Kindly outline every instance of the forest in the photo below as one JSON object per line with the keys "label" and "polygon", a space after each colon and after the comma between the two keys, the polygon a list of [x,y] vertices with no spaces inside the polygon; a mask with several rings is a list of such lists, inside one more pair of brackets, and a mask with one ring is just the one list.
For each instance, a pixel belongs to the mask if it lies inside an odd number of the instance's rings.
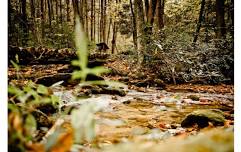
{"label": "forest", "polygon": [[234,151],[234,0],[8,0],[8,124],[8,152],[67,152],[163,152],[230,152]]}

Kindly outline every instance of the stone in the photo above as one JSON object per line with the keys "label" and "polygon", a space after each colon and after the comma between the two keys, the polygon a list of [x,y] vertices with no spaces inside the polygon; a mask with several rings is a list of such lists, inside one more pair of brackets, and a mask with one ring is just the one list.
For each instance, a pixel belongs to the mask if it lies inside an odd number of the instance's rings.
{"label": "stone", "polygon": [[198,127],[203,128],[208,126],[210,121],[214,126],[220,126],[224,125],[225,119],[224,114],[221,110],[215,109],[200,109],[202,110],[198,110],[194,111],[186,116],[181,123],[181,126],[184,127],[190,127],[197,123]]}

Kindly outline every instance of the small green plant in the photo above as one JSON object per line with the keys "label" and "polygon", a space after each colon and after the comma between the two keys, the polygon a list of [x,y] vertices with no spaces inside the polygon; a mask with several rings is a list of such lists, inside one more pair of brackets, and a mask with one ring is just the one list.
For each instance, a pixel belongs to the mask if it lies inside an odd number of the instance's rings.
{"label": "small green plant", "polygon": [[45,103],[49,103],[55,106],[57,106],[57,105],[59,101],[58,97],[54,95],[49,92],[48,88],[40,84],[39,85],[35,84],[34,84],[31,80],[27,85],[22,88],[20,88],[14,85],[9,85],[8,90],[9,95],[8,112],[8,129],[9,133],[8,144],[10,148],[16,149],[20,151],[26,151],[26,148],[27,144],[33,140],[35,132],[37,128],[37,121],[32,112],[38,112],[43,113],[37,109],[35,108],[40,104]]}
{"label": "small green plant", "polygon": [[101,73],[105,73],[109,71],[109,70],[103,67],[99,66],[93,68],[89,68],[87,67],[88,61],[88,56],[87,41],[84,33],[82,29],[82,27],[78,18],[76,18],[75,35],[75,44],[76,44],[78,60],[76,60],[72,61],[72,65],[80,67],[81,70],[77,71],[74,71],[72,77],[74,79],[81,79],[81,82],[83,82],[85,81],[88,74],[100,75]]}
{"label": "small green plant", "polygon": [[[81,79],[80,84],[81,85],[88,85],[92,84],[99,85],[107,85],[117,87],[124,86],[124,85],[118,82],[108,81],[86,81],[86,78],[88,74],[98,75],[109,72],[109,70],[101,66],[98,66],[93,68],[89,68],[87,67],[88,61],[88,55],[87,40],[79,20],[80,19],[76,18],[75,35],[75,44],[76,44],[78,60],[76,60],[72,61],[72,65],[77,66],[81,69],[77,70],[72,73],[72,79]],[[98,109],[94,103],[84,103],[80,108],[72,111],[71,116],[71,125],[73,126],[75,133],[74,135],[76,144],[77,143],[83,143],[85,140],[89,142],[93,140],[94,139],[96,134],[95,131],[96,122],[94,117],[94,113],[98,111]]]}
{"label": "small green plant", "polygon": [[121,83],[112,81],[86,81],[87,74],[100,75],[104,73],[108,73],[110,71],[102,66],[98,66],[91,68],[87,67],[88,61],[88,54],[87,41],[86,37],[79,20],[80,19],[76,18],[75,35],[75,44],[76,46],[78,59],[72,61],[72,65],[80,68],[80,70],[75,70],[72,74],[72,79],[80,79],[81,85],[97,84],[98,85],[109,85],[114,87],[118,87],[125,86]]}
{"label": "small green plant", "polygon": [[8,89],[8,93],[11,95],[13,95],[13,98],[10,98],[10,101],[15,104],[16,103],[14,99],[15,99],[22,104],[34,105],[42,103],[53,103],[51,104],[56,105],[60,102],[59,101],[58,97],[54,95],[49,92],[48,88],[43,85],[39,84],[38,85],[30,81],[28,84],[21,89],[16,86],[12,85],[9,85]]}

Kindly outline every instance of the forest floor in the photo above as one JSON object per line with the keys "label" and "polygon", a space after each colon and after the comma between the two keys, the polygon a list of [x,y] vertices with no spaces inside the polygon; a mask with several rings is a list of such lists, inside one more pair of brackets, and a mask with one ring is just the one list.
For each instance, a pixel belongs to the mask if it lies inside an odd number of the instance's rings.
{"label": "forest floor", "polygon": [[[84,146],[80,146],[74,145],[72,150],[83,151],[162,151],[194,151],[191,147],[199,149],[196,145],[202,146],[201,151],[226,151],[233,150],[233,136],[234,114],[234,86],[223,84],[215,85],[193,84],[180,84],[176,85],[170,84],[163,84],[162,80],[157,87],[150,85],[156,81],[146,81],[146,78],[138,78],[130,65],[122,59],[109,62],[104,66],[117,70],[115,74],[102,76],[107,80],[117,80],[126,83],[126,87],[120,89],[126,93],[123,95],[103,93],[94,94],[92,88],[92,92],[86,99],[76,99],[75,96],[80,93],[75,90],[76,86],[70,85],[57,87],[53,88],[53,93],[59,97],[63,103],[62,108],[66,109],[72,107],[76,108],[84,102],[94,102],[101,110],[95,113],[95,118],[98,123],[97,128],[96,137],[93,143],[85,142]],[[55,74],[60,70],[68,66],[60,63],[56,65],[34,65],[22,67],[20,71],[16,72],[15,68],[9,68],[9,77],[13,83],[24,85],[29,80],[38,77]],[[54,120],[54,127],[60,119],[64,120],[67,125],[70,123],[68,115],[60,113],[54,113],[50,115]],[[37,134],[36,139],[40,140],[48,134],[48,129],[43,135]],[[17,75],[25,78],[16,80]],[[119,148],[112,146],[118,143]],[[144,73],[141,75],[150,75],[152,74]],[[204,138],[200,132],[205,133]],[[144,84],[139,82],[145,81]],[[49,127],[50,131],[53,127]]]}

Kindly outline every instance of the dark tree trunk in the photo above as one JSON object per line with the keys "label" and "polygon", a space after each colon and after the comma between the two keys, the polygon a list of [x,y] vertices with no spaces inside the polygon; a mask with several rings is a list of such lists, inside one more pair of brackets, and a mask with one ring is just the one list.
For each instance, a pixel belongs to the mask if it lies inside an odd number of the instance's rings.
{"label": "dark tree trunk", "polygon": [[54,9],[53,11],[54,7],[53,4],[53,0],[50,0],[50,4],[51,12],[52,20],[55,20]]}
{"label": "dark tree trunk", "polygon": [[164,8],[165,0],[158,0],[157,3],[157,18],[158,28],[159,30],[163,28],[164,26],[164,22],[163,18],[164,16]]}
{"label": "dark tree trunk", "polygon": [[51,11],[51,7],[50,0],[46,1],[48,2],[48,9],[49,23],[50,28],[51,26],[52,16]]}
{"label": "dark tree trunk", "polygon": [[224,17],[225,13],[224,6],[225,8],[224,3],[225,0],[216,0],[216,25],[217,29],[216,32],[216,36],[218,39],[225,38],[226,32],[225,21]]}
{"label": "dark tree trunk", "polygon": [[110,34],[111,27],[112,23],[112,19],[110,17],[109,23],[107,37],[107,45],[108,45]]}
{"label": "dark tree trunk", "polygon": [[67,21],[68,22],[70,22],[70,5],[69,7],[70,3],[70,0],[66,0],[66,11],[67,15],[66,13]]}
{"label": "dark tree trunk", "polygon": [[134,13],[136,14],[137,28],[138,40],[137,38],[139,48],[138,53],[138,66],[140,66],[143,62],[143,55],[145,51],[146,42],[145,41],[146,34],[145,29],[144,31],[146,25],[145,24],[144,15],[145,17],[144,13],[143,4],[142,0],[135,0],[134,3]]}
{"label": "dark tree trunk", "polygon": [[94,0],[93,3],[93,30],[94,42],[96,42],[96,17],[95,19],[96,12],[95,14],[96,10],[95,12],[96,9],[95,5],[96,1]]}
{"label": "dark tree trunk", "polygon": [[89,29],[88,22],[89,24],[88,19],[88,5],[87,0],[84,0],[84,4],[85,16],[85,27],[86,31],[85,32],[88,39],[89,36]]}
{"label": "dark tree trunk", "polygon": [[62,24],[63,23],[63,19],[62,8],[62,0],[59,1],[60,9],[59,8],[60,13],[59,11],[60,17],[60,23]]}
{"label": "dark tree trunk", "polygon": [[34,0],[30,0],[30,4],[31,12],[31,16],[34,20],[35,16],[35,9]]}
{"label": "dark tree trunk", "polygon": [[148,11],[148,15],[147,20],[149,24],[150,27],[152,27],[154,20],[155,13],[156,9],[157,0],[150,0],[150,3]]}
{"label": "dark tree trunk", "polygon": [[24,37],[22,42],[24,46],[25,45],[27,44],[28,30],[27,14],[26,7],[26,0],[22,0],[21,3],[22,1],[21,6],[22,17],[21,20],[22,18],[21,26],[23,30],[23,33]]}
{"label": "dark tree trunk", "polygon": [[43,40],[45,36],[44,25],[45,18],[44,13],[45,15],[44,10],[44,0],[41,0],[41,5],[40,3],[41,7],[41,28],[42,38]]}
{"label": "dark tree trunk", "polygon": [[90,38],[92,42],[94,39],[94,35],[93,37],[94,32],[93,29],[94,31],[93,24],[94,19],[93,21],[94,16],[93,18],[94,14],[94,0],[91,0],[91,27],[90,25],[91,29],[91,31]]}
{"label": "dark tree trunk", "polygon": [[134,12],[132,1],[133,0],[130,0],[131,11],[132,15],[133,27],[133,41],[135,48],[135,50],[138,50],[137,35],[137,29],[136,20],[136,16]]}
{"label": "dark tree trunk", "polygon": [[106,0],[103,0],[103,32],[102,30],[103,38],[103,42],[106,42]]}
{"label": "dark tree trunk", "polygon": [[205,5],[205,0],[202,0],[201,3],[201,7],[199,15],[199,19],[197,25],[196,31],[194,37],[193,43],[197,43],[196,42],[198,38],[199,33],[201,26],[203,18],[203,16]]}
{"label": "dark tree trunk", "polygon": [[149,0],[145,0],[144,3],[145,1],[145,12],[146,20],[147,22],[147,18],[149,9]]}
{"label": "dark tree trunk", "polygon": [[113,26],[113,30],[112,43],[112,49],[111,53],[114,54],[115,53],[116,43],[117,31],[116,22],[114,22]]}

